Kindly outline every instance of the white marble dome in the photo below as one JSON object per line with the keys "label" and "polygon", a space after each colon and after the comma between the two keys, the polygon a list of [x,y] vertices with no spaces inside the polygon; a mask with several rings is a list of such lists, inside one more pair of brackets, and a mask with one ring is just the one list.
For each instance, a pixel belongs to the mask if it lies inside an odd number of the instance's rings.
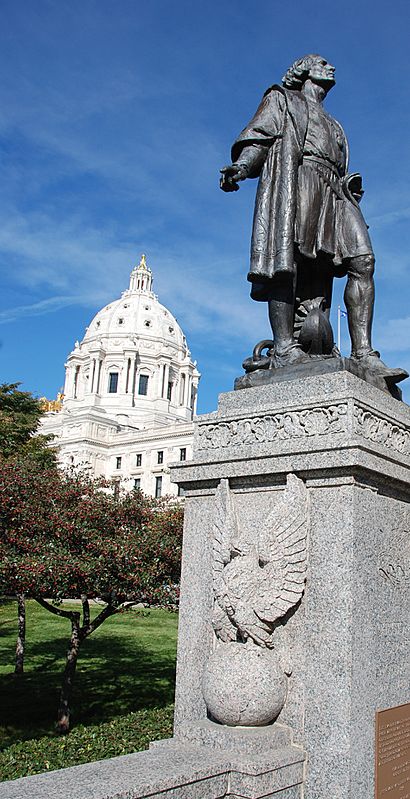
{"label": "white marble dome", "polygon": [[124,424],[138,425],[138,429],[157,424],[169,424],[173,421],[191,421],[195,408],[199,374],[192,360],[184,334],[172,313],[160,303],[152,290],[153,275],[144,255],[131,273],[129,286],[120,297],[107,305],[97,313],[86,330],[82,341],[77,343],[67,359],[64,406],[69,413],[82,407],[95,407]]}
{"label": "white marble dome", "polygon": [[157,297],[152,291],[152,270],[147,266],[144,254],[140,263],[131,273],[129,289],[123,292],[120,299],[115,300],[104,307],[97,313],[88,327],[82,342],[83,345],[106,337],[122,340],[128,337],[144,339],[155,341],[162,340],[165,345],[169,344],[174,348],[179,350],[184,357],[188,351],[185,337],[177,321],[170,311],[159,302]]}

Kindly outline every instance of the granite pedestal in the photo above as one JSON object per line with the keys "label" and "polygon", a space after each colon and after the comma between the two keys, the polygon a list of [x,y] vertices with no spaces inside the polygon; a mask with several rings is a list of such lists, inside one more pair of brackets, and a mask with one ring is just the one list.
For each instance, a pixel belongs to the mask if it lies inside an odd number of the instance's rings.
{"label": "granite pedestal", "polygon": [[406,702],[410,700],[410,671],[408,623],[410,607],[410,408],[345,370],[220,395],[218,411],[198,419],[193,460],[174,468],[174,478],[187,492],[179,635],[175,728],[175,739],[200,740],[207,713],[200,682],[215,641],[211,621],[214,597],[212,587],[213,527],[215,496],[220,479],[228,479],[240,524],[251,541],[283,492],[287,475],[294,474],[303,479],[310,495],[310,515],[306,590],[299,607],[280,624],[274,634],[275,646],[288,675],[288,696],[280,717],[264,732],[273,734],[279,724],[290,730],[293,745],[308,754],[302,797],[309,799],[374,799],[374,711]]}

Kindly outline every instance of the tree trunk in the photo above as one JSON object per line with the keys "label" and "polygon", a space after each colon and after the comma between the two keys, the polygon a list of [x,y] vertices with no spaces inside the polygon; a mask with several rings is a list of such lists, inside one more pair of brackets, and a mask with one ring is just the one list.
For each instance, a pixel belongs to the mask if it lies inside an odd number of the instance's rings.
{"label": "tree trunk", "polygon": [[67,657],[60,694],[60,699],[57,724],[57,732],[62,733],[68,732],[70,725],[71,700],[77,662],[80,647],[82,640],[80,629],[80,621],[77,613],[71,620],[72,629],[69,648],[67,652]]}
{"label": "tree trunk", "polygon": [[24,668],[25,641],[26,627],[26,617],[25,596],[22,592],[17,595],[18,621],[18,631],[16,647],[15,670],[15,675],[19,675],[23,674]]}
{"label": "tree trunk", "polygon": [[39,605],[55,615],[69,619],[71,623],[71,634],[70,643],[67,653],[66,663],[61,688],[57,723],[56,727],[57,732],[64,733],[68,732],[70,725],[70,706],[73,686],[80,647],[85,638],[92,634],[107,618],[119,612],[119,608],[108,603],[91,623],[89,602],[87,596],[81,596],[83,611],[83,623],[81,627],[81,616],[79,612],[70,611],[57,607],[40,596],[34,597]]}

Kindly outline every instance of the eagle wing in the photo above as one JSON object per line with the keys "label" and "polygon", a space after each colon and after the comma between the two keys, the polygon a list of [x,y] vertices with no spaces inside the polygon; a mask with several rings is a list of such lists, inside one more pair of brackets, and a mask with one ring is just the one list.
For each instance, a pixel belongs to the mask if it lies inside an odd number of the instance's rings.
{"label": "eagle wing", "polygon": [[215,493],[213,528],[213,582],[215,591],[219,584],[222,571],[225,566],[230,562],[233,543],[238,537],[238,524],[235,509],[233,503],[228,479],[221,479],[220,483]]}
{"label": "eagle wing", "polygon": [[280,501],[269,514],[264,526],[259,533],[258,544],[259,563],[262,567],[260,584],[253,598],[253,608],[259,618],[272,623],[278,620],[297,604],[303,595],[306,578],[309,513],[309,496],[304,482],[293,474],[288,474],[287,479],[287,486]]}
{"label": "eagle wing", "polygon": [[223,575],[224,567],[230,563],[233,546],[238,537],[238,524],[235,509],[233,503],[228,479],[222,479],[215,493],[214,508],[213,531],[213,587],[215,600],[212,622],[216,635],[224,641],[236,640],[236,630],[227,612],[225,598],[226,588]]}

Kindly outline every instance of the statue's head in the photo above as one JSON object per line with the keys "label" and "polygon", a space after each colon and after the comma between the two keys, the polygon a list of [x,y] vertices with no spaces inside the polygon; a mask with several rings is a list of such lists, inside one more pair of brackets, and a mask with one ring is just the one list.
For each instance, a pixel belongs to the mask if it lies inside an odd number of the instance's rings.
{"label": "statue's head", "polygon": [[283,76],[282,83],[285,88],[297,90],[301,90],[305,81],[309,79],[324,86],[327,91],[335,84],[334,74],[335,70],[333,66],[324,58],[317,54],[309,54],[297,60],[296,60]]}

